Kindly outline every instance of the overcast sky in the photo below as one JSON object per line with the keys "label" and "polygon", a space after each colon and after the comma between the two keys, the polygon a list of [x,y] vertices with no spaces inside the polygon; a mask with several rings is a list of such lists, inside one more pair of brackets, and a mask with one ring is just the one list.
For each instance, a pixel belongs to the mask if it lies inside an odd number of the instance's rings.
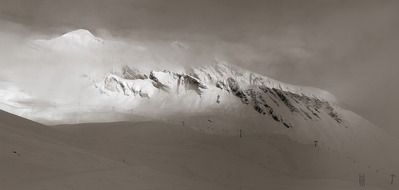
{"label": "overcast sky", "polygon": [[24,35],[35,34],[55,35],[79,28],[86,28],[101,36],[108,35],[127,40],[177,40],[198,45],[203,52],[220,51],[229,56],[229,61],[246,68],[289,83],[313,86],[328,90],[337,96],[344,106],[356,112],[385,129],[399,133],[398,101],[399,93],[398,85],[399,57],[399,5],[398,1],[368,0],[291,0],[128,0],[0,0],[0,29],[9,33],[16,33]]}

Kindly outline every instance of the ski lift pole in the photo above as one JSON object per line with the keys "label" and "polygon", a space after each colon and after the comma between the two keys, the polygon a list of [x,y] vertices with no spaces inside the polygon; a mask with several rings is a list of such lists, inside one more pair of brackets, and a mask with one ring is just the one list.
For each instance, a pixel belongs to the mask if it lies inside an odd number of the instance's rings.
{"label": "ski lift pole", "polygon": [[318,140],[314,140],[314,145],[316,149],[318,146]]}
{"label": "ski lift pole", "polygon": [[394,183],[394,178],[397,176],[395,174],[391,174],[391,183],[389,184],[393,185]]}

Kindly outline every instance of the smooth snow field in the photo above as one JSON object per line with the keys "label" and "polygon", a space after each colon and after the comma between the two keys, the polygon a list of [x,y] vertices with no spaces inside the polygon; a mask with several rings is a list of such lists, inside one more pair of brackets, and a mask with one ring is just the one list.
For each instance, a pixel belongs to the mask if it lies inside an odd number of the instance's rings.
{"label": "smooth snow field", "polygon": [[[392,189],[399,189],[399,183],[390,184],[389,168],[375,169],[373,165],[362,167],[359,160],[353,158],[355,154],[346,154],[323,145],[315,146],[312,142],[301,143],[274,129],[279,127],[265,123],[260,128],[237,118],[211,116],[195,116],[180,118],[135,122],[123,122],[46,126],[0,111],[0,189],[9,190],[64,190],[151,189],[170,190],[183,189],[241,189],[312,190]],[[359,185],[359,174],[365,174],[365,188]],[[228,128],[230,133],[214,132]]]}

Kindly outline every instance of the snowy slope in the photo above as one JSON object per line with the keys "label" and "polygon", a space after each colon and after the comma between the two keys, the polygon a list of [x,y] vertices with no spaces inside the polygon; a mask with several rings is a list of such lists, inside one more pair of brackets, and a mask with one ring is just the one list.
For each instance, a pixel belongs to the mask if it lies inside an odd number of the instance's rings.
{"label": "snowy slope", "polygon": [[[72,175],[77,175],[80,173],[86,173],[95,172],[107,169],[120,167],[120,164],[87,152],[78,148],[67,145],[59,140],[62,135],[49,127],[11,114],[0,110],[0,183],[1,189],[52,189],[45,186],[52,184],[45,181],[52,181]],[[63,186],[59,182],[56,186]]]}
{"label": "snowy slope", "polygon": [[[117,188],[118,189],[242,189],[263,189],[267,188],[292,190],[319,189],[325,190],[342,189],[356,189],[358,185],[356,180],[358,169],[354,163],[343,155],[322,147],[314,148],[312,144],[302,144],[291,140],[285,136],[269,133],[250,134],[245,130],[241,139],[237,134],[233,136],[221,134],[213,135],[195,130],[189,127],[194,121],[203,120],[200,116],[187,118],[185,125],[169,123],[157,120],[146,122],[130,122],[82,124],[49,127],[0,111],[0,161],[0,184],[3,189],[39,189],[44,190],[57,189],[96,190]],[[366,189],[394,189],[398,186],[387,186],[384,178],[377,178],[367,173],[368,181]],[[240,123],[240,119],[217,117],[213,116],[214,124],[236,122]]]}

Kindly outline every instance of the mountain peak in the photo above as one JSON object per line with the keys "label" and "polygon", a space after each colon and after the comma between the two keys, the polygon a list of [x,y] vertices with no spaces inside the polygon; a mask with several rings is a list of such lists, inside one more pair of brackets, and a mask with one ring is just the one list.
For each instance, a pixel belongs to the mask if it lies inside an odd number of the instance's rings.
{"label": "mountain peak", "polygon": [[66,33],[59,37],[54,39],[54,40],[59,41],[67,41],[69,42],[87,46],[92,44],[101,43],[103,40],[93,35],[89,30],[83,29],[80,29],[76,30]]}
{"label": "mountain peak", "polygon": [[89,30],[83,29],[79,29],[69,32],[66,33],[61,36],[66,38],[70,37],[81,37],[92,38],[96,38]]}
{"label": "mountain peak", "polygon": [[97,47],[102,44],[103,44],[104,40],[92,34],[89,30],[83,29],[79,29],[72,31],[64,34],[55,38],[54,38],[47,40],[36,40],[36,43],[43,46],[62,51],[81,51],[83,47],[84,48],[88,48]]}

